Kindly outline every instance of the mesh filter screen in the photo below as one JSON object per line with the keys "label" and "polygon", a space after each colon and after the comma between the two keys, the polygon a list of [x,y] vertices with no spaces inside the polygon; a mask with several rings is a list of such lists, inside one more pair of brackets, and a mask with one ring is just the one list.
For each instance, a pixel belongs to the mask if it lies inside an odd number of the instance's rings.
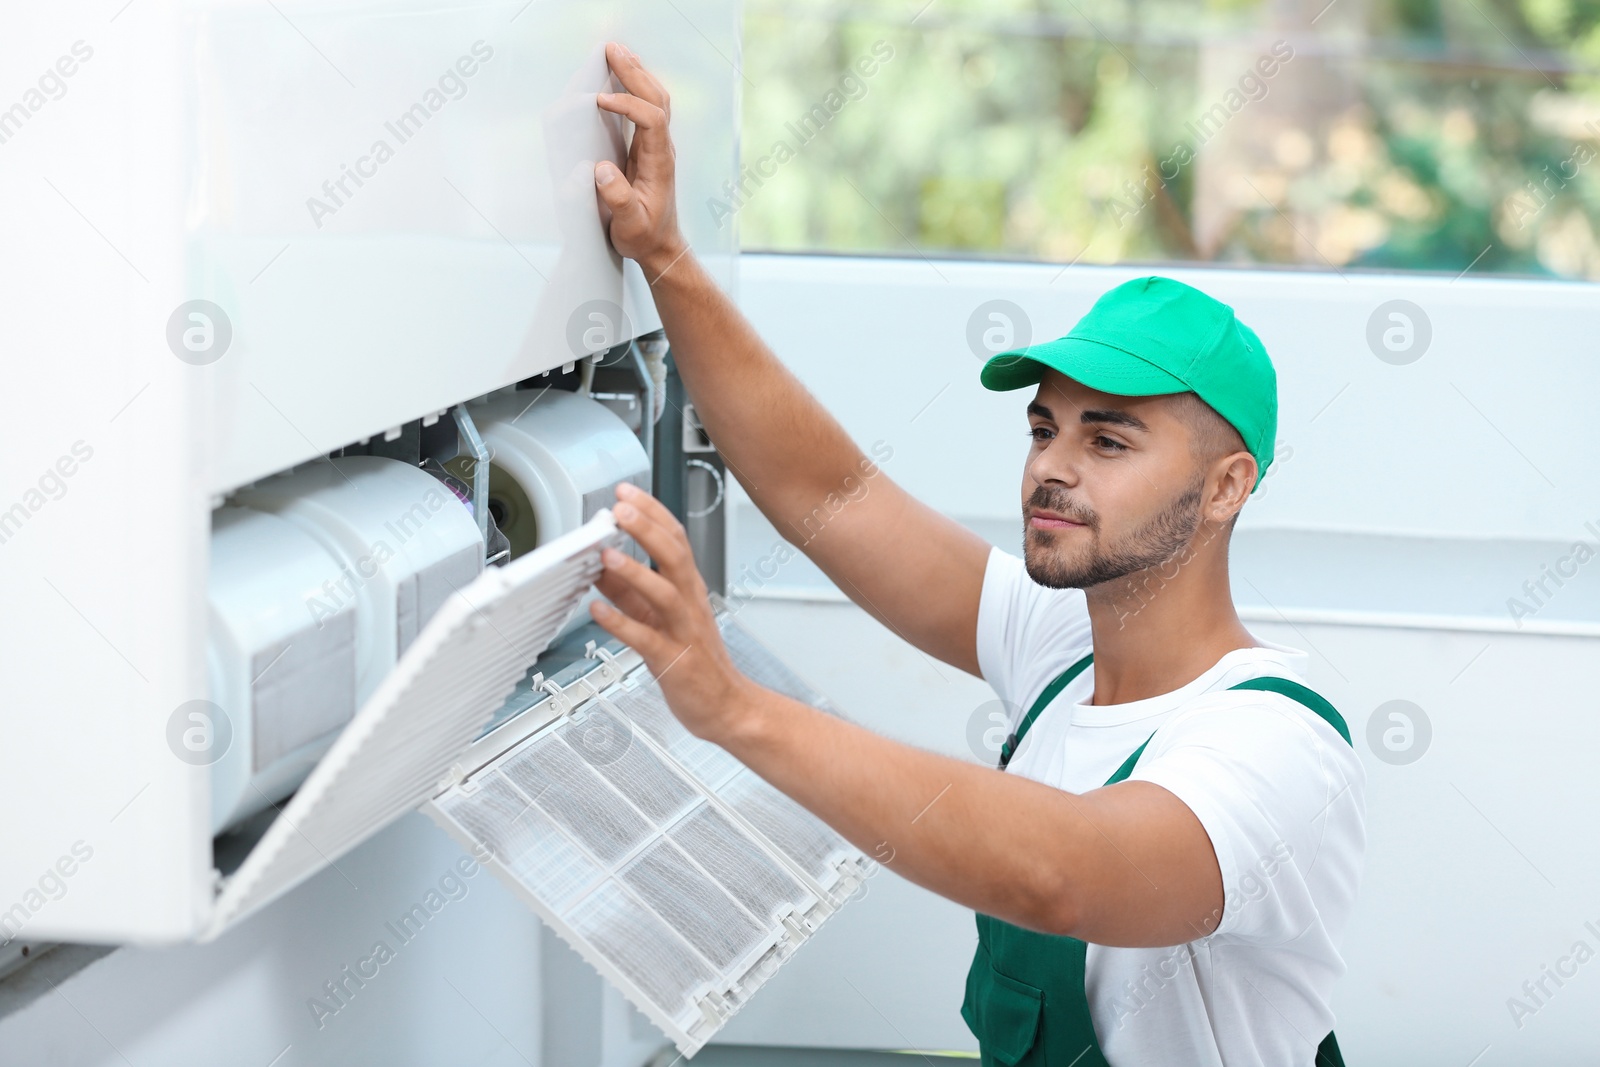
{"label": "mesh filter screen", "polygon": [[[482,841],[495,851],[491,868],[690,1055],[714,1033],[727,1013],[746,999],[851,890],[870,864],[848,842],[719,748],[692,736],[674,717],[653,678],[639,667],[626,680],[582,701],[563,717],[540,729],[438,798],[430,810],[443,825],[468,842]],[[829,706],[759,644],[733,636],[747,671],[820,708]],[[727,634],[744,633],[724,619]]]}
{"label": "mesh filter screen", "polygon": [[771,786],[752,772],[745,770],[720,790],[719,794],[807,873],[826,887],[832,880],[832,861],[838,857],[854,854],[856,850],[848,841],[833,831],[788,797]]}
{"label": "mesh filter screen", "polygon": [[654,843],[621,871],[624,879],[650,907],[663,917],[718,968],[728,969],[758,946],[766,931],[718,883],[692,863],[688,856],[667,839]]}
{"label": "mesh filter screen", "polygon": [[456,793],[440,801],[440,806],[499,858],[517,877],[559,910],[564,910],[601,882],[605,871],[562,833],[551,819],[545,815],[501,773],[493,772],[478,781],[476,793],[472,798]]}
{"label": "mesh filter screen", "polygon": [[692,858],[723,885],[753,915],[767,921],[797,901],[810,901],[811,895],[794,877],[767,856],[751,851],[748,837],[716,809],[705,805],[674,827],[669,836]]}
{"label": "mesh filter screen", "polygon": [[692,997],[697,988],[717,977],[711,967],[657,915],[616,883],[610,881],[592,894],[569,916],[572,930],[587,941],[652,999],[674,1016],[686,1014],[693,1009]]}
{"label": "mesh filter screen", "polygon": [[722,635],[731,659],[740,671],[761,685],[811,705],[830,710],[834,707],[828,699],[801,679],[788,666],[767,650],[751,633],[728,616],[722,616],[721,621]]}
{"label": "mesh filter screen", "polygon": [[602,708],[592,708],[582,719],[559,729],[560,738],[623,795],[658,828],[666,826],[700,799],[700,793],[679,775],[673,772],[643,744],[635,743],[633,729],[625,719]]}
{"label": "mesh filter screen", "polygon": [[742,769],[742,764],[720,747],[695,737],[673,715],[659,687],[653,678],[645,674],[637,689],[609,694],[608,699],[694,775],[713,789],[730,779]]}
{"label": "mesh filter screen", "polygon": [[511,781],[599,859],[608,863],[617,861],[649,836],[652,828],[638,812],[569,747],[553,737],[545,737],[504,764],[504,772]]}

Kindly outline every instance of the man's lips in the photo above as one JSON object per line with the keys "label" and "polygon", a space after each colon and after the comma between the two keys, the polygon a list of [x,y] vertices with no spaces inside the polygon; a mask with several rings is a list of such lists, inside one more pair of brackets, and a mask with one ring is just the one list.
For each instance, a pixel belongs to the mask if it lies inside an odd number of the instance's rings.
{"label": "man's lips", "polygon": [[1083,528],[1085,524],[1073,521],[1053,512],[1036,510],[1030,513],[1029,524],[1032,528],[1058,530]]}

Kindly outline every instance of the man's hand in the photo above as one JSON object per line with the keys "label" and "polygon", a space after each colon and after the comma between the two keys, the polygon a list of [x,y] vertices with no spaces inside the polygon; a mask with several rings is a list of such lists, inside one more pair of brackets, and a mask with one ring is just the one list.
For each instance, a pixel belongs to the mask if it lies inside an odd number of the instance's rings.
{"label": "man's hand", "polygon": [[593,600],[590,613],[600,627],[637,650],[658,682],[672,710],[693,734],[720,744],[729,739],[751,705],[747,697],[758,687],[736,669],[729,656],[708,600],[708,591],[696,567],[684,528],[666,507],[645,491],[625,481],[617,486],[619,502],[612,510],[619,528],[634,537],[660,568],[659,572],[613,548],[603,552],[604,571],[596,587],[617,606]]}
{"label": "man's hand", "polygon": [[620,43],[612,42],[605,47],[608,64],[627,92],[597,94],[598,107],[629,119],[636,126],[624,173],[608,160],[597,163],[594,175],[600,197],[612,213],[608,234],[618,253],[639,262],[652,286],[688,249],[678,227],[675,204],[674,151],[669,134],[670,98],[660,81],[642,66],[637,56]]}

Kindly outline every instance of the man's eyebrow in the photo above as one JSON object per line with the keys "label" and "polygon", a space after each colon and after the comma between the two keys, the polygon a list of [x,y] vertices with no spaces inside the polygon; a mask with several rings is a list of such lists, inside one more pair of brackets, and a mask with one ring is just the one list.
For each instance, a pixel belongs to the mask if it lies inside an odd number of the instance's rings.
{"label": "man's eyebrow", "polygon": [[1106,423],[1148,432],[1149,428],[1143,421],[1124,411],[1117,409],[1094,409],[1080,411],[1080,420],[1081,424]]}
{"label": "man's eyebrow", "polygon": [[[1099,423],[1116,425],[1147,432],[1149,428],[1143,421],[1124,411],[1117,409],[1092,409],[1080,411],[1080,424],[1092,424]],[[1037,401],[1032,401],[1027,408],[1028,414],[1052,421],[1056,421],[1052,409]]]}

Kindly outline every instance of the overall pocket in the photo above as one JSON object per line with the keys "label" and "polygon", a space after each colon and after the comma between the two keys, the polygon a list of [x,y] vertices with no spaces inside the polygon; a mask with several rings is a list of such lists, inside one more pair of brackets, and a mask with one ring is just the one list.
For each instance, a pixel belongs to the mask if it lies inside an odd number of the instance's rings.
{"label": "overall pocket", "polygon": [[969,971],[961,1013],[964,1020],[979,1042],[984,1064],[997,1063],[1007,1067],[1018,1067],[1036,1044],[1043,1005],[1043,990],[1002,975],[993,969],[987,952],[980,948]]}

